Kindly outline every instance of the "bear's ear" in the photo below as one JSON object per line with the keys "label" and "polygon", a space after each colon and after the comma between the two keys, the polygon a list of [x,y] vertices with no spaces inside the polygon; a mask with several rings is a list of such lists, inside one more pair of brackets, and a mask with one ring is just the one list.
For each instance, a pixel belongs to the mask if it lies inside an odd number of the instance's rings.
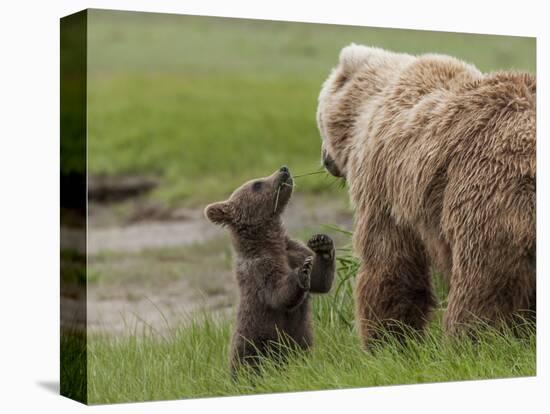
{"label": "bear's ear", "polygon": [[346,74],[351,74],[355,72],[358,68],[366,62],[373,49],[373,48],[368,47],[352,43],[352,44],[343,48],[340,53],[339,60],[341,66],[343,70]]}
{"label": "bear's ear", "polygon": [[216,224],[224,225],[229,223],[231,219],[231,207],[228,201],[224,202],[220,202],[214,203],[209,205],[205,208],[204,213],[207,219]]}

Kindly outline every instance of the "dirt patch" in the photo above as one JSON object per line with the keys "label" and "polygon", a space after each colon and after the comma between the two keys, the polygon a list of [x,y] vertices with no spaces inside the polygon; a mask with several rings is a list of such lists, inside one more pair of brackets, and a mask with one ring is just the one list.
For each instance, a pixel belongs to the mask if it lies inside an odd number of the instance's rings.
{"label": "dirt patch", "polygon": [[166,247],[183,246],[207,241],[219,235],[219,233],[215,228],[200,217],[181,221],[163,222],[152,221],[141,222],[123,227],[115,228],[90,228],[88,234],[88,253],[92,255],[107,251],[138,252],[145,249]]}
{"label": "dirt patch", "polygon": [[109,289],[107,293],[102,287],[90,286],[88,290],[88,329],[95,331],[108,331],[112,333],[126,334],[145,329],[152,329],[158,332],[164,332],[191,318],[193,313],[206,311],[224,314],[230,314],[233,308],[234,296],[231,292],[223,292],[212,295],[201,295],[199,291],[192,287],[190,281],[181,279],[163,287],[150,287],[146,289],[140,287]]}
{"label": "dirt patch", "polygon": [[[89,209],[90,215],[88,237],[88,254],[94,255],[104,251],[113,251],[136,252],[149,248],[155,248],[181,246],[204,242],[223,235],[227,231],[205,220],[202,209],[185,209],[173,210],[161,219],[152,215],[155,219],[150,220],[140,219],[136,212],[141,210],[134,208],[133,212],[117,219],[107,215],[116,215],[113,209],[106,208],[100,204],[90,203]],[[303,196],[294,196],[289,205],[284,215],[284,221],[290,232],[312,228],[319,232],[323,230],[322,224],[336,225],[350,230],[352,223],[352,216],[344,201],[331,199],[315,200],[311,197]],[[104,224],[111,223],[110,227]]]}

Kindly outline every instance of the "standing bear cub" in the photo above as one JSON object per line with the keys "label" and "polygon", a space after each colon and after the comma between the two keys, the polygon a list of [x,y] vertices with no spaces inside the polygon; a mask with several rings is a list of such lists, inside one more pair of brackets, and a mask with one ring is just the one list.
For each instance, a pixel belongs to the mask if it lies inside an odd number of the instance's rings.
{"label": "standing bear cub", "polygon": [[313,343],[309,299],[310,293],[327,293],[330,289],[334,278],[335,266],[335,251],[333,241],[326,235],[314,235],[305,247],[301,242],[288,238],[280,216],[292,196],[293,180],[288,168],[284,166],[268,177],[249,181],[237,189],[228,200],[206,206],[205,215],[213,223],[229,228],[236,256],[235,271],[240,293],[236,327],[232,338],[231,355],[231,367],[234,375],[240,363],[257,369],[261,358],[267,356],[281,356],[281,341],[297,348],[306,349]]}

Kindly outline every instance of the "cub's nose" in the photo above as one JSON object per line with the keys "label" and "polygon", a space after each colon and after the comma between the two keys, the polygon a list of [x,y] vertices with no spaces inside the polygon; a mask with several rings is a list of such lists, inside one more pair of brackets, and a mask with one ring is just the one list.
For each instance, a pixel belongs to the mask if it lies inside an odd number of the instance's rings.
{"label": "cub's nose", "polygon": [[288,173],[289,173],[289,170],[287,166],[285,165],[281,167],[279,171],[281,172]]}

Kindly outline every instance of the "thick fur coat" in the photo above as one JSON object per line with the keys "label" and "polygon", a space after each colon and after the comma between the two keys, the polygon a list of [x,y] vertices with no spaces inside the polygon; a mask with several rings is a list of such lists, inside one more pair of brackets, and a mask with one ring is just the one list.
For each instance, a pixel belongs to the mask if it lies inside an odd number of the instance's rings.
{"label": "thick fur coat", "polygon": [[231,365],[234,375],[241,364],[257,368],[263,357],[283,357],[284,351],[293,347],[305,349],[311,346],[313,340],[309,302],[311,293],[327,293],[332,285],[335,269],[335,252],[332,240],[326,235],[316,234],[308,241],[308,248],[300,242],[289,238],[280,217],[290,199],[293,188],[293,180],[287,167],[283,167],[270,176],[249,181],[236,190],[228,200],[206,206],[205,214],[210,221],[227,227],[230,232],[235,253],[235,274],[240,294],[236,325],[231,344]]}
{"label": "thick fur coat", "polygon": [[328,171],[346,179],[355,212],[354,248],[361,261],[356,287],[356,319],[366,347],[380,326],[396,328],[395,320],[420,330],[424,327],[435,304],[430,269],[431,265],[445,275],[450,285],[448,304],[444,317],[444,328],[449,334],[461,331],[473,321],[482,319],[494,323],[511,320],[515,314],[527,311],[534,315],[536,292],[535,258],[536,254],[536,80],[528,73],[508,72],[482,73],[473,66],[455,58],[441,55],[413,56],[352,44],[342,50],[339,63],[325,83],[320,94],[317,118],[322,140],[323,161]]}

